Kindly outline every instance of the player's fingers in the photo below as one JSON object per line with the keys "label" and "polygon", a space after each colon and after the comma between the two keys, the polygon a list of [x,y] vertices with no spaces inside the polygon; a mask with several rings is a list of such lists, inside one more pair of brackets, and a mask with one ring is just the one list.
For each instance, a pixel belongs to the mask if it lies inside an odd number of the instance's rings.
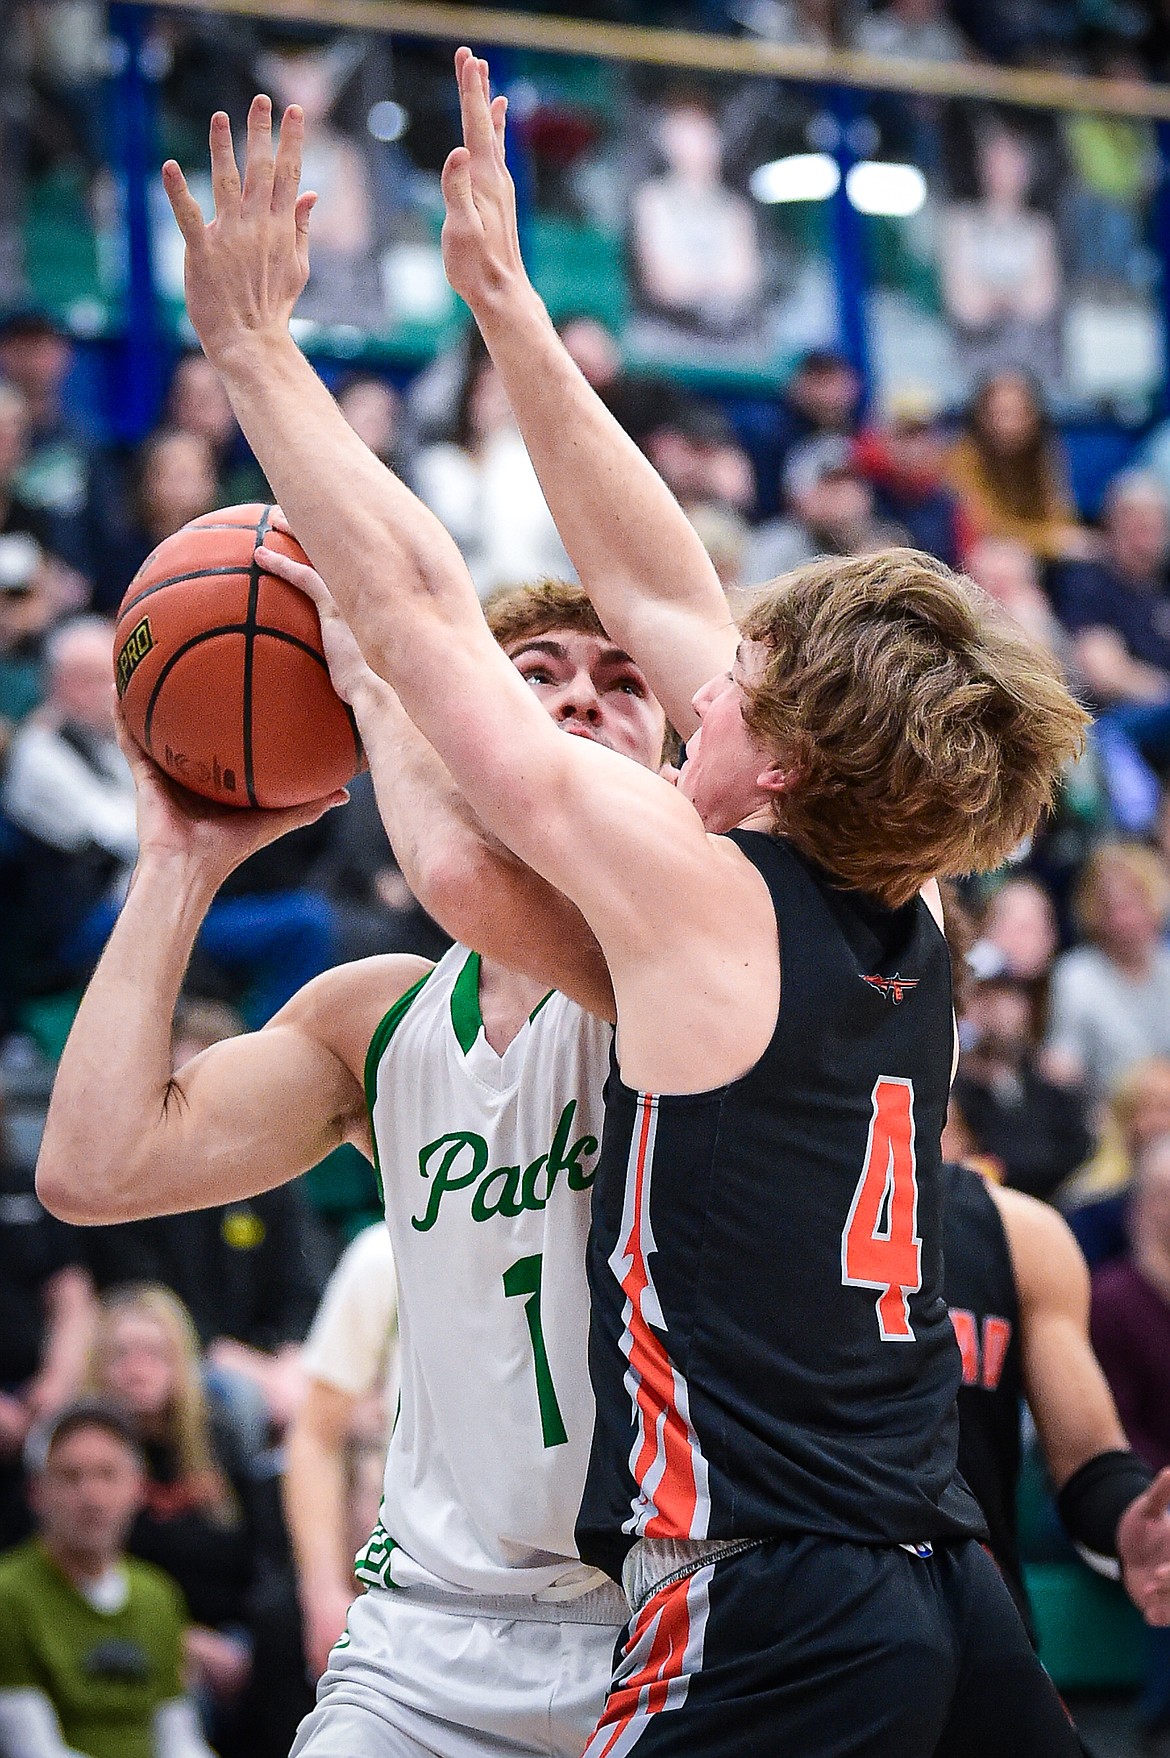
{"label": "player's fingers", "polygon": [[506,162],[505,137],[506,115],[508,101],[506,96],[501,95],[492,100],[491,109],[497,159],[502,167]]}
{"label": "player's fingers", "polygon": [[473,196],[470,155],[466,147],[457,147],[449,153],[441,174],[441,188],[448,215],[463,221],[474,219],[476,213]]}
{"label": "player's fingers", "polygon": [[488,98],[485,92],[479,61],[470,56],[462,65],[459,79],[460,105],[464,145],[468,148],[477,164],[490,165],[494,156],[494,133]]}
{"label": "player's fingers", "polygon": [[217,218],[226,218],[238,212],[241,195],[241,185],[232,138],[229,118],[225,112],[219,111],[212,116],[209,133],[212,185]]}
{"label": "player's fingers", "polygon": [[263,545],[258,545],[255,552],[256,559],[266,572],[275,575],[305,593],[319,608],[334,609],[334,602],[319,574],[308,564],[299,562],[276,549]]}
{"label": "player's fingers", "polygon": [[252,214],[267,212],[271,204],[274,173],[272,142],[272,101],[262,93],[253,97],[248,113],[245,167],[241,200],[242,211]]}
{"label": "player's fingers", "polygon": [[274,170],[274,180],[271,197],[272,211],[277,214],[287,214],[296,208],[302,168],[304,137],[304,113],[299,105],[289,105],[283,114]]}
{"label": "player's fingers", "polygon": [[205,225],[202,213],[197,202],[191,193],[183,173],[176,161],[168,159],[162,167],[163,186],[175,218],[186,244],[190,247],[202,242]]}
{"label": "player's fingers", "polygon": [[270,508],[268,522],[269,528],[281,531],[289,535],[293,535],[291,527],[283,510],[279,505],[275,505]]}
{"label": "player's fingers", "polygon": [[318,199],[316,191],[309,191],[298,197],[294,210],[294,219],[297,249],[306,266],[308,262],[310,217]]}

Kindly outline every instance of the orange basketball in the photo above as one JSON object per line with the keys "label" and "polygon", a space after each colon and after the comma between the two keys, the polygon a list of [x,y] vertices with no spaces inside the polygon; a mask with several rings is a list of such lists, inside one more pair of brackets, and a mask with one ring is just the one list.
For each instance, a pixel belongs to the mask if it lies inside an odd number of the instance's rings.
{"label": "orange basketball", "polygon": [[261,542],[302,562],[307,559],[295,540],[268,527],[272,507],[244,504],[198,517],[159,545],[144,562],[128,588],[119,611],[115,644],[116,686],[128,726],[137,741],[168,775],[200,795],[231,806],[272,808],[296,805],[325,795],[349,782],[362,765],[362,748],[352,712],[334,692],[323,653],[317,611],[306,595],[258,567],[253,554]]}

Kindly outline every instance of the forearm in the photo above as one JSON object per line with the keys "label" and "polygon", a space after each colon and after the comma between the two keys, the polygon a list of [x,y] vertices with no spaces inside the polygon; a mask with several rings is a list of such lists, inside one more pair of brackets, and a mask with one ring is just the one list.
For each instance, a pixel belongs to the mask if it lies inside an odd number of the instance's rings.
{"label": "forearm", "polygon": [[290,1536],[301,1603],[305,1604],[320,1593],[344,1592],[352,1596],[353,1580],[346,1539],[346,1469],[343,1437],[321,1436],[303,1416],[294,1423],[287,1437],[283,1493],[285,1514]]}
{"label": "forearm", "polygon": [[[501,377],[554,521],[582,584],[610,635],[640,663],[673,722],[687,731],[690,697],[713,674],[707,659],[711,639],[725,636],[731,618],[715,570],[694,528],[653,466],[620,426],[570,357],[527,279],[499,287],[490,298],[477,300],[474,315]],[[655,617],[694,618],[698,652],[688,666],[673,643],[661,663],[656,653]]]}
{"label": "forearm", "polygon": [[393,689],[371,676],[353,694],[352,704],[367,757],[383,824],[407,884],[426,911],[458,942],[570,995],[589,1011],[609,1020],[614,1014],[612,987],[601,951],[577,908],[561,893],[521,862],[482,824],[454,782],[443,761],[406,714]]}
{"label": "forearm", "polygon": [[305,545],[374,669],[400,687],[405,679],[395,674],[394,657],[407,643],[416,662],[425,625],[439,640],[462,623],[481,620],[478,603],[456,544],[428,508],[374,456],[347,423],[330,394],[286,332],[251,337],[215,360],[243,431],[292,527]]}
{"label": "forearm", "polygon": [[489,846],[503,853],[501,845],[487,832],[455,785],[443,761],[407,715],[393,688],[371,675],[354,691],[351,703],[365,750],[381,820],[397,861],[410,890],[426,910],[435,916],[443,873],[458,861],[461,853],[470,855]]}
{"label": "forearm", "polygon": [[59,1065],[38,1160],[36,1188],[48,1208],[62,1218],[83,1223],[126,1218],[141,1200],[141,1185],[150,1168],[150,1149],[165,1132],[171,1077],[171,1035],[174,1010],[190,954],[213,893],[182,859],[150,861],[137,869],[129,894],[79,1009]]}

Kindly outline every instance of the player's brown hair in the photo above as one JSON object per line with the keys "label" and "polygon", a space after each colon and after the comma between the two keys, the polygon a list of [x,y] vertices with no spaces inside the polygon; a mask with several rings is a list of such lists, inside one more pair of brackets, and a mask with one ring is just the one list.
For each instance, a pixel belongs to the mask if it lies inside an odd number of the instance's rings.
{"label": "player's brown hair", "polygon": [[794,772],[793,786],[776,797],[777,830],[839,881],[897,907],[911,899],[927,879],[993,869],[1030,833],[1055,796],[1062,769],[1082,748],[1088,717],[1069,694],[1055,659],[1017,629],[978,588],[929,555],[900,547],[860,557],[818,560],[792,572],[761,593],[741,622],[743,633],[767,649],[762,675],[747,692],[746,723]]}
{"label": "player's brown hair", "polygon": [[494,593],[485,605],[485,615],[491,632],[499,645],[505,649],[519,641],[533,638],[555,629],[569,629],[582,633],[602,636],[606,633],[589,599],[579,585],[550,577],[514,588],[506,588]]}

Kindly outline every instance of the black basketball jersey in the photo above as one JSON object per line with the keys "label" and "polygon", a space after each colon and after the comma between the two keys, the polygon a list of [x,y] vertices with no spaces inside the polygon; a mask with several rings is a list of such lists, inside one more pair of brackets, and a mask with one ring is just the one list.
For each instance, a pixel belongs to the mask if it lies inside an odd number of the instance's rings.
{"label": "black basketball jersey", "polygon": [[961,1165],[944,1164],[944,1288],[961,1354],[962,1382],[958,1397],[959,1427],[959,1470],[984,1512],[990,1536],[990,1547],[1028,1623],[1030,1618],[1018,1554],[1016,1496],[1020,1465],[1020,1409],[1023,1390],[1017,1290],[1007,1236],[998,1209],[981,1175]]}
{"label": "black basketball jersey", "polygon": [[959,1353],[942,1293],[941,1137],[954,1041],[949,957],[942,933],[921,899],[895,911],[833,885],[783,840],[742,830],[731,837],[768,883],[779,923],[782,978],[777,1028],[758,1064],[731,1085],[687,1097],[634,1092],[611,1066],[590,1244],[591,1365],[598,1415],[578,1534],[581,1556],[615,1575],[636,1537],[748,1539],[800,1532],[874,1543],[912,1543],[985,1533],[976,1504],[956,1476]]}

